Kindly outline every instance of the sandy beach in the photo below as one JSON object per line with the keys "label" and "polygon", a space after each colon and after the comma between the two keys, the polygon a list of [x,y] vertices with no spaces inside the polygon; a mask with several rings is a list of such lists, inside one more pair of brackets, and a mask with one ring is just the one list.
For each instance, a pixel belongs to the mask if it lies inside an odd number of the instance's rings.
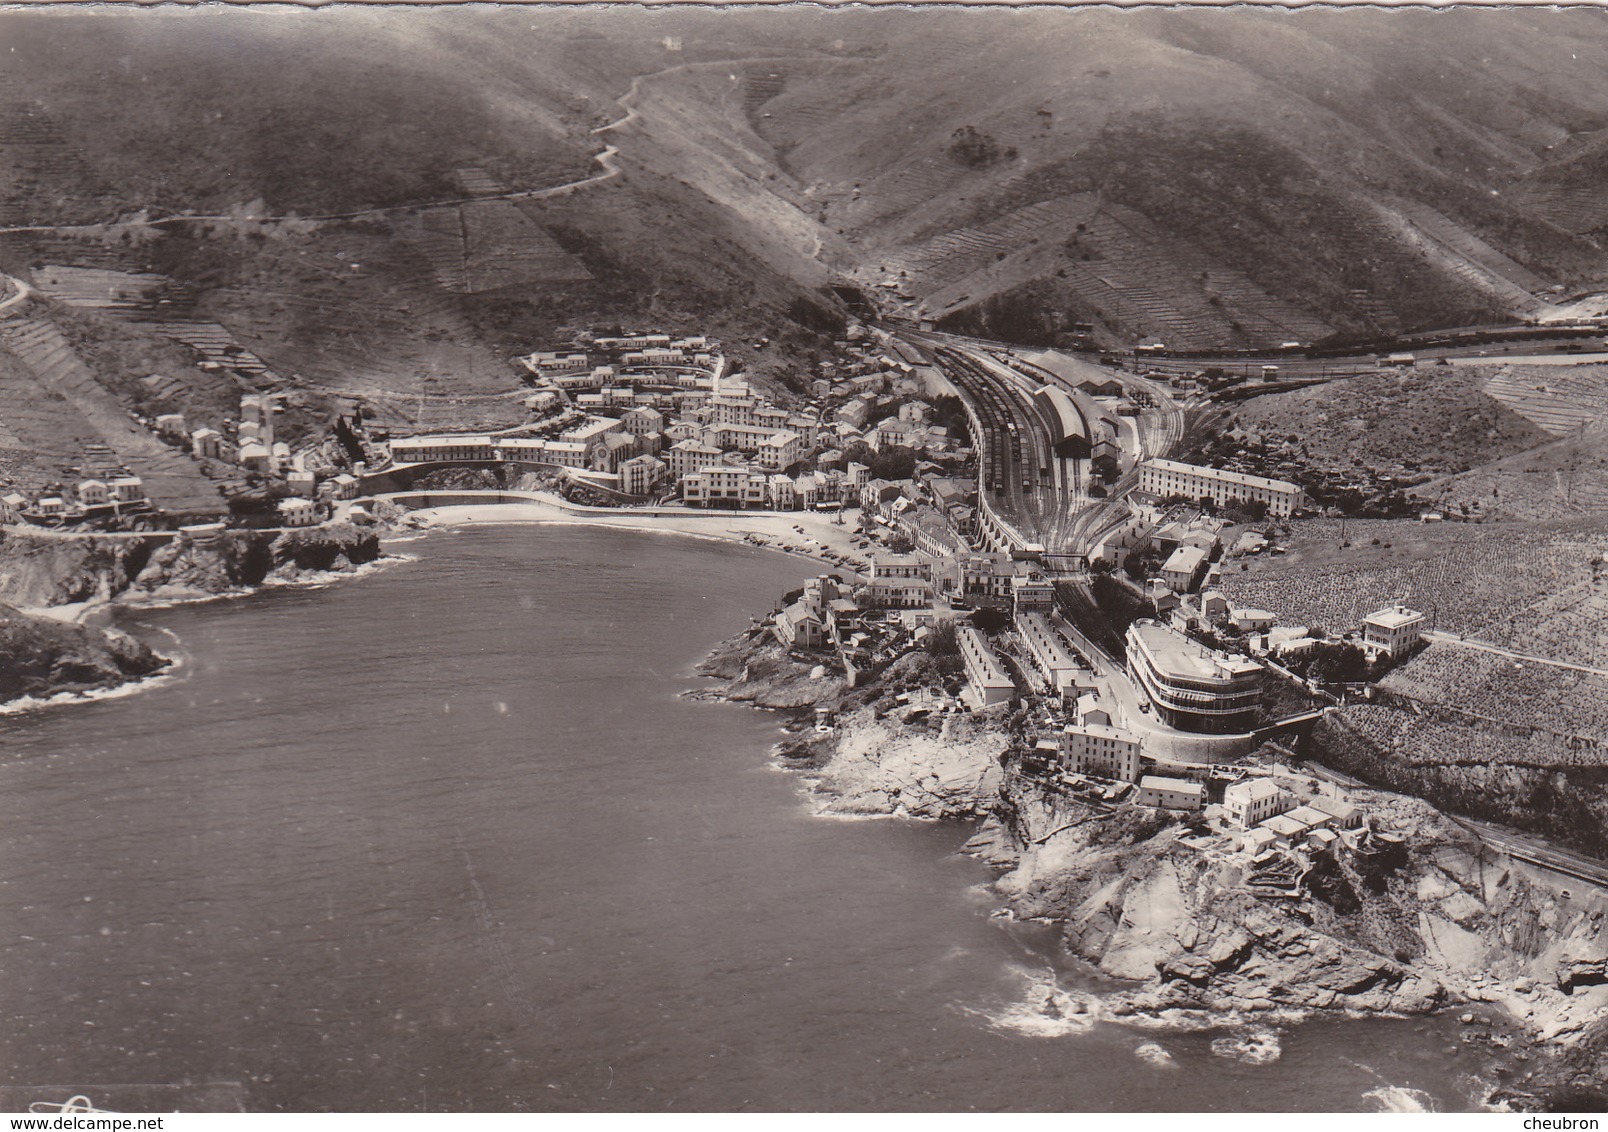
{"label": "sandy beach", "polygon": [[410,511],[407,522],[423,529],[488,524],[534,524],[595,526],[654,533],[671,533],[694,537],[746,543],[840,566],[831,556],[847,557],[851,567],[862,568],[870,552],[854,546],[856,521],[845,513],[841,526],[836,516],[809,512],[675,512],[668,509],[615,510],[573,506],[558,499],[533,496],[517,502],[444,506]]}

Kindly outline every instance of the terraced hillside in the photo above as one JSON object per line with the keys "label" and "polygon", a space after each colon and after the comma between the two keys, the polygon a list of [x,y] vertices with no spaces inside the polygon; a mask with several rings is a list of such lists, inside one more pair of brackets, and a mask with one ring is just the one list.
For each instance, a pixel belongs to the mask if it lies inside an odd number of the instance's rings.
{"label": "terraced hillside", "polygon": [[1364,471],[1405,465],[1426,474],[1453,474],[1499,458],[1531,450],[1551,439],[1543,424],[1518,411],[1497,394],[1478,372],[1460,367],[1422,366],[1407,371],[1370,373],[1304,389],[1252,398],[1236,406],[1234,412],[1240,429],[1273,442],[1294,436],[1317,467]]}
{"label": "terraced hillside", "polygon": [[1355,626],[1363,615],[1401,601],[1427,613],[1435,627],[1541,655],[1557,595],[1595,584],[1608,535],[1608,517],[1600,515],[1557,522],[1483,524],[1454,523],[1428,527],[1387,521],[1351,521],[1343,539],[1338,521],[1326,520],[1303,524],[1296,540],[1304,546],[1281,559],[1246,561],[1244,570],[1225,568],[1221,587],[1234,603],[1274,611],[1284,622],[1333,629]]}
{"label": "terraced hillside", "polygon": [[0,264],[69,301],[126,313],[254,384],[384,400],[401,414],[410,396],[506,391],[511,358],[563,325],[688,324],[770,337],[779,325],[818,347],[845,314],[825,283],[846,276],[904,293],[953,327],[1050,343],[1084,321],[1112,344],[1156,337],[1177,348],[1324,339],[1547,312],[1551,289],[1608,279],[1608,258],[1589,227],[1538,219],[1526,201],[1587,199],[1608,131],[1608,15],[1585,12],[1445,12],[1390,16],[1315,11],[817,10],[781,8],[735,12],[481,8],[446,21],[430,10],[331,9],[317,20],[206,10],[97,18],[0,15],[12,50],[0,58],[0,202],[11,219],[74,219],[59,230],[0,235]]}
{"label": "terraced hillside", "polygon": [[212,511],[222,507],[217,491],[188,454],[161,441],[131,417],[124,399],[95,376],[46,307],[27,303],[0,316],[0,420],[5,421],[5,434],[0,440],[11,482],[36,487],[55,481],[71,482],[80,476],[103,475],[125,470],[143,479],[149,497],[160,506],[179,512]]}
{"label": "terraced hillside", "polygon": [[515,286],[572,283],[591,279],[591,273],[557,244],[549,234],[531,220],[510,200],[492,200],[421,211],[403,223],[402,230],[431,264],[443,289],[458,294],[476,294]]}
{"label": "terraced hillside", "polygon": [[[868,280],[886,270],[935,317],[949,317],[957,329],[988,330],[1002,295],[1021,324],[1023,305],[1072,310],[1121,339],[1156,337],[1185,348],[1384,331],[1546,313],[1551,286],[1588,283],[1604,276],[1604,249],[1532,214],[1519,191],[1567,162],[1568,143],[1608,122],[1608,104],[1590,69],[1608,61],[1603,22],[1597,18],[1379,18],[1354,12],[1083,13],[1017,12],[974,22],[933,18],[918,33],[862,21],[878,65],[824,80],[796,74],[766,106],[762,132],[859,251]],[[1078,210],[1093,197],[1126,231],[1086,229],[1072,242],[1053,216],[1035,234],[1046,247],[1030,251],[1011,218]],[[1567,191],[1604,197],[1583,177]],[[1574,52],[1560,65],[1554,55],[1562,37]]]}
{"label": "terraced hillside", "polygon": [[1593,365],[1571,366],[1517,366],[1501,366],[1484,381],[1484,391],[1555,436],[1567,435],[1608,416],[1608,366]]}

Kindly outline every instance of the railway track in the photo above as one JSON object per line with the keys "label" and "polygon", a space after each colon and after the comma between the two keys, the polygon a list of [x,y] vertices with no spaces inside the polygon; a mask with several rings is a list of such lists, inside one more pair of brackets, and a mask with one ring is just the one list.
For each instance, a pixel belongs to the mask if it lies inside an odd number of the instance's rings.
{"label": "railway track", "polygon": [[987,490],[1004,517],[1032,541],[1042,542],[1056,516],[1059,493],[1054,482],[1050,440],[1039,416],[1020,388],[989,370],[986,364],[958,349],[944,346],[935,350],[938,364],[972,404],[988,435],[980,457],[981,490]]}

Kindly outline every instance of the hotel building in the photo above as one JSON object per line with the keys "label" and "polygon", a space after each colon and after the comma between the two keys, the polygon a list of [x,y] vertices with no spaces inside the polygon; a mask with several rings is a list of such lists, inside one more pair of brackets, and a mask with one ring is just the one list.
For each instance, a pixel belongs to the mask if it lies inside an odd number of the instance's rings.
{"label": "hotel building", "polygon": [[1254,727],[1262,696],[1263,669],[1251,660],[1220,654],[1155,621],[1143,618],[1130,626],[1126,636],[1127,670],[1152,703],[1159,719],[1180,730],[1219,734],[1241,733]]}

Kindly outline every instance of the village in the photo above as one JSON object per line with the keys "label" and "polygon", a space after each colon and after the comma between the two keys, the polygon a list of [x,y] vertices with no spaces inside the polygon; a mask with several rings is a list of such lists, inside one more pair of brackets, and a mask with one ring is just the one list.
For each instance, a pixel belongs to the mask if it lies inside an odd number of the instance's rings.
{"label": "village", "polygon": [[[752,544],[809,553],[835,569],[814,578],[765,622],[764,632],[794,659],[836,674],[848,688],[874,684],[880,672],[912,650],[945,656],[948,676],[907,698],[917,719],[951,713],[1024,718],[1016,767],[1067,798],[1090,805],[1154,807],[1190,823],[1197,844],[1249,855],[1265,892],[1289,892],[1313,854],[1368,850],[1369,817],[1337,788],[1291,771],[1290,737],[1327,707],[1369,693],[1369,682],[1418,649],[1425,615],[1400,605],[1377,610],[1341,632],[1280,623],[1279,613],[1233,603],[1221,584],[1238,559],[1282,552],[1276,526],[1311,506],[1299,486],[1230,467],[1194,465],[1120,448],[1118,418],[1155,405],[1152,395],[1111,379],[1087,380],[1068,396],[1102,424],[1101,443],[1078,449],[1081,481],[1101,456],[1127,476],[1116,493],[1091,492],[1106,510],[1069,587],[1067,565],[1032,544],[1000,538],[1001,520],[979,492],[981,422],[940,367],[883,330],[853,324],[801,396],[772,400],[731,362],[720,341],[698,334],[580,332],[565,345],[517,357],[527,422],[486,432],[411,432],[375,424],[356,403],[326,433],[291,444],[275,427],[284,407],[272,393],[242,396],[237,418],[200,424],[171,413],[152,421],[156,433],[233,484],[229,523],[295,529],[333,522],[371,523],[375,498],[417,507],[494,495],[499,503],[529,498],[658,518],[717,513],[801,517],[784,537],[776,524],[744,534]],[[155,516],[137,478],[117,477],[0,499],[4,522],[88,530]],[[465,485],[476,470],[502,469],[497,492]],[[830,734],[831,711],[823,708],[816,727]]]}

